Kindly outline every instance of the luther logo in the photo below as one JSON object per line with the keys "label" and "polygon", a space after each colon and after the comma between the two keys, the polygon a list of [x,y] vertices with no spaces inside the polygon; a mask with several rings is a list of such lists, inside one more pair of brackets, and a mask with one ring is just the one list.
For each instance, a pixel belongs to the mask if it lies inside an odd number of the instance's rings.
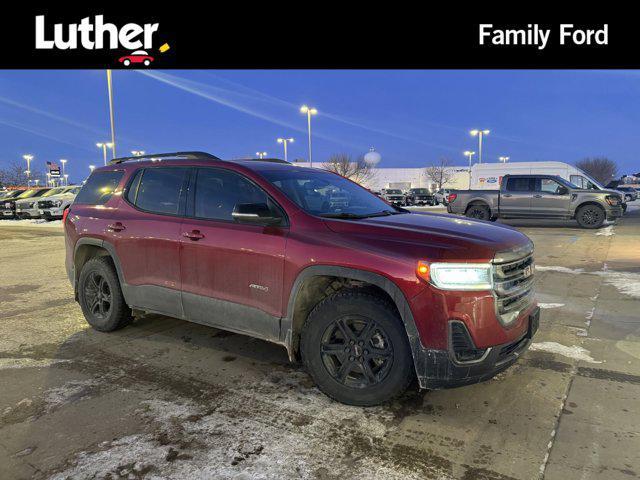
{"label": "luther logo", "polygon": [[[100,50],[107,49],[112,50],[123,49],[131,51],[128,55],[116,57],[117,61],[127,67],[131,65],[149,66],[154,60],[154,56],[148,52],[152,51],[154,44],[154,40],[159,28],[159,23],[148,23],[144,24],[128,23],[120,27],[108,22],[105,23],[103,15],[96,15],[92,20],[89,16],[84,18],[78,23],[66,24],[58,23],[49,26],[44,15],[35,16],[35,48],[41,50],[76,50],[81,48],[88,50]],[[169,43],[165,43],[158,48],[158,52],[163,53],[170,49]]]}

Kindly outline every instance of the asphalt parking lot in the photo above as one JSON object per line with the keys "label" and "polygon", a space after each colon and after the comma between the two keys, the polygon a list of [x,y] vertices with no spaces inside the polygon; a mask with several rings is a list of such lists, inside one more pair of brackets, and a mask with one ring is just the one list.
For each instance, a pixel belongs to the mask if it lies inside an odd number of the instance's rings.
{"label": "asphalt parking lot", "polygon": [[149,316],[116,333],[101,334],[87,327],[63,270],[64,241],[60,224],[0,223],[0,479],[45,478],[302,478],[541,479],[630,479],[640,474],[640,211],[634,206],[618,224],[595,231],[583,230],[571,223],[512,222],[536,243],[538,299],[542,307],[541,326],[531,350],[515,365],[489,382],[453,390],[407,393],[403,398],[385,407],[359,408],[336,404],[320,393],[300,366],[289,364],[284,349],[258,340],[165,317]]}

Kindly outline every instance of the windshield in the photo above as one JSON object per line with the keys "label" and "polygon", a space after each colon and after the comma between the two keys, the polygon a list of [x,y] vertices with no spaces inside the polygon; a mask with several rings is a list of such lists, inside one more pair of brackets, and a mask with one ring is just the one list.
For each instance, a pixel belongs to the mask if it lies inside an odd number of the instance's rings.
{"label": "windshield", "polygon": [[324,171],[298,168],[294,169],[278,169],[262,171],[259,173],[263,176],[280,190],[291,200],[310,214],[326,217],[353,218],[400,213],[384,201],[364,188],[338,175]]}
{"label": "windshield", "polygon": [[67,190],[68,190],[68,187],[59,187],[50,190],[42,195],[43,198],[63,193]]}
{"label": "windshield", "polygon": [[30,189],[23,192],[23,193],[16,197],[16,199],[28,198],[33,196],[39,190],[32,189]]}
{"label": "windshield", "polygon": [[411,191],[416,194],[425,194],[429,193],[427,189],[412,189]]}
{"label": "windshield", "polygon": [[402,193],[401,190],[395,189],[387,189],[386,192],[388,194],[400,194]]}

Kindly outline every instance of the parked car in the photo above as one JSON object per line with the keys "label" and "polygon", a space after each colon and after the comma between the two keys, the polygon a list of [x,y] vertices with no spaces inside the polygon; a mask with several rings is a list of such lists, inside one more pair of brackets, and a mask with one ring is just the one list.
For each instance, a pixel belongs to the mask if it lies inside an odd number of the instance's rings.
{"label": "parked car", "polygon": [[638,191],[635,189],[631,187],[623,187],[619,186],[614,190],[617,190],[621,192],[625,195],[625,199],[627,202],[634,201],[638,199]]}
{"label": "parked car", "polygon": [[26,189],[17,189],[15,190],[3,190],[0,196],[0,202],[1,202],[5,200],[10,200],[17,197],[18,196],[23,193]]}
{"label": "parked car", "polygon": [[406,200],[405,196],[402,191],[403,190],[397,189],[382,189],[381,192],[382,198],[391,204],[395,205],[402,206],[406,204]]}
{"label": "parked car", "polygon": [[439,189],[434,195],[435,203],[436,205],[440,204],[444,204],[446,206],[448,202],[448,197],[451,191],[452,190],[446,189]]}
{"label": "parked car", "polygon": [[49,221],[58,219],[62,219],[64,211],[66,210],[73,201],[80,190],[81,186],[69,186],[58,189],[57,188],[55,194],[53,190],[43,195],[37,203],[37,207],[39,216]]}
{"label": "parked car", "polygon": [[155,59],[146,52],[147,51],[139,50],[133,52],[130,54],[119,58],[118,61],[127,67],[133,64],[142,64],[148,67]]}
{"label": "parked car", "polygon": [[[319,388],[333,399],[353,405],[375,405],[399,395],[416,376],[420,387],[432,389],[465,385],[489,379],[515,362],[528,347],[538,327],[539,310],[534,299],[533,242],[512,227],[471,220],[460,222],[456,217],[416,213],[393,207],[355,183],[332,172],[267,161],[224,161],[205,153],[189,152],[118,159],[92,173],[65,215],[66,270],[86,320],[96,330],[108,332],[130,324],[134,312],[154,312],[249,335],[285,346],[291,360],[301,359]],[[350,204],[336,208],[315,197],[334,190],[347,192]]]}
{"label": "parked car", "polygon": [[40,218],[42,214],[39,209],[39,204],[42,200],[62,193],[70,188],[63,186],[49,189],[37,197],[34,197],[22,200],[16,202],[16,216],[23,219],[30,218]]}
{"label": "parked car", "polygon": [[424,188],[411,188],[406,194],[406,205],[435,205],[435,199],[432,193],[428,189]]}
{"label": "parked car", "polygon": [[[23,201],[32,203],[31,199],[41,196],[49,190],[49,188],[31,188],[26,190],[20,194],[10,199],[4,200],[2,203],[2,214],[3,218],[13,218],[19,216],[22,211],[23,207],[22,203]],[[20,212],[17,211],[16,206],[20,202]],[[27,203],[26,205],[31,203]]]}
{"label": "parked car", "polygon": [[559,219],[575,219],[582,228],[600,228],[606,220],[614,220],[622,215],[622,197],[615,191],[581,189],[558,176],[544,175],[507,175],[503,178],[500,191],[482,190],[455,190],[450,193],[447,212],[483,220],[494,220],[498,218],[536,218]]}

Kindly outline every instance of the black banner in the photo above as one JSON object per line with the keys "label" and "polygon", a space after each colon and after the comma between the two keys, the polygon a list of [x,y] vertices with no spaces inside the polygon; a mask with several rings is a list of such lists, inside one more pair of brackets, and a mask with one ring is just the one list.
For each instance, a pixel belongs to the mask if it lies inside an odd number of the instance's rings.
{"label": "black banner", "polygon": [[633,18],[615,19],[602,12],[590,20],[565,14],[562,21],[541,23],[522,17],[521,23],[503,23],[501,14],[491,14],[486,6],[464,13],[464,6],[435,14],[418,14],[413,7],[398,5],[396,9],[346,13],[324,3],[316,9],[309,3],[289,9],[285,6],[243,4],[231,12],[229,4],[218,10],[213,2],[207,11],[199,8],[174,6],[107,8],[72,7],[59,8],[28,6],[3,16],[1,33],[3,49],[0,65],[4,68],[381,68],[640,68],[640,57],[637,53],[638,31]]}

